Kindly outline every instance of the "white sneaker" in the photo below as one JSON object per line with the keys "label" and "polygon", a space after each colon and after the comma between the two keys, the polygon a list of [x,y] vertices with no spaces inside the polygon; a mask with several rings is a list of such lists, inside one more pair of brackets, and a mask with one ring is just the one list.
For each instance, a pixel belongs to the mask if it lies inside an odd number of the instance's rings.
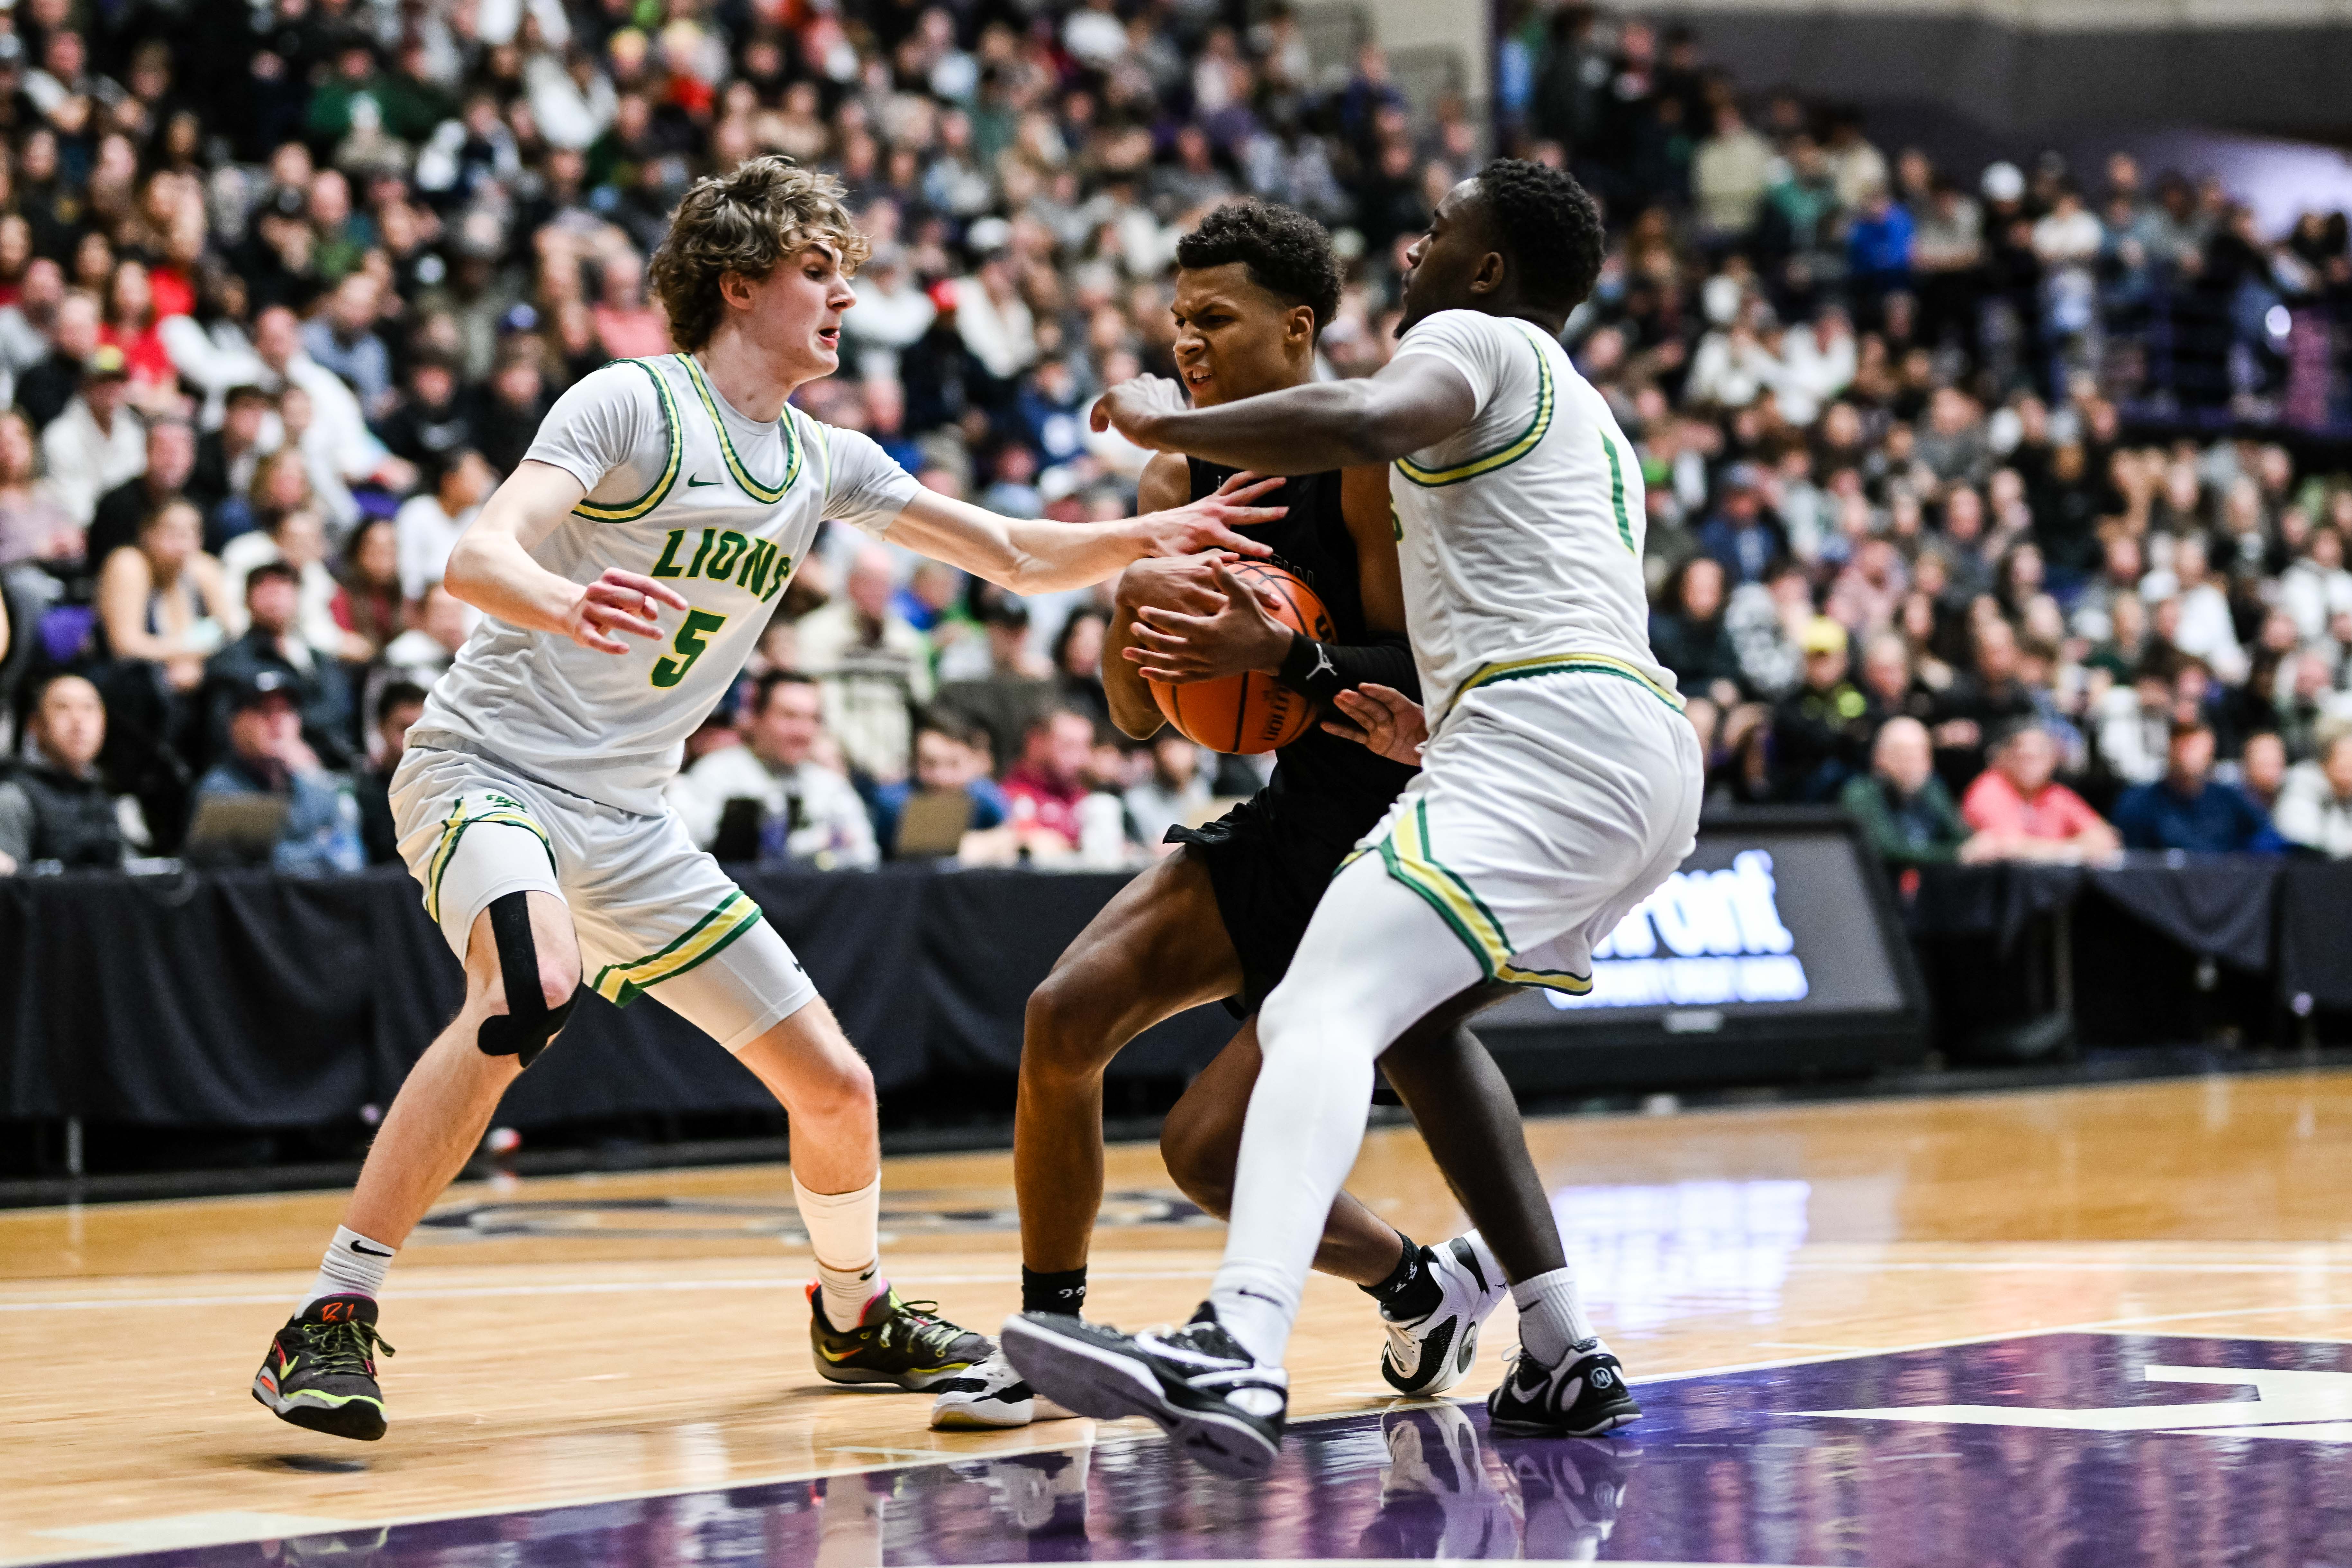
{"label": "white sneaker", "polygon": [[936,1430],[983,1430],[1022,1427],[1038,1420],[1073,1419],[1072,1413],[1052,1401],[1036,1395],[1000,1350],[971,1367],[930,1385],[938,1393],[929,1424]]}
{"label": "white sneaker", "polygon": [[1427,1396],[1438,1394],[1462,1382],[1475,1364],[1479,1328],[1508,1292],[1499,1265],[1475,1230],[1440,1245],[1422,1248],[1423,1262],[1442,1290],[1438,1305],[1424,1316],[1403,1321],[1390,1320],[1383,1309],[1386,1337],[1380,1371],[1387,1383],[1404,1395]]}
{"label": "white sneaker", "polygon": [[1360,1547],[1368,1557],[1468,1561],[1520,1556],[1517,1511],[1494,1481],[1484,1460],[1479,1436],[1461,1405],[1448,1402],[1391,1406],[1381,1417],[1381,1433],[1390,1461],[1382,1472],[1380,1510],[1364,1532]]}
{"label": "white sneaker", "polygon": [[955,1473],[985,1484],[992,1490],[997,1518],[1033,1538],[1054,1535],[1085,1536],[1087,1513],[1087,1477],[1089,1450],[1083,1447],[1066,1451],[1020,1454],[1003,1459],[986,1458],[952,1465]]}

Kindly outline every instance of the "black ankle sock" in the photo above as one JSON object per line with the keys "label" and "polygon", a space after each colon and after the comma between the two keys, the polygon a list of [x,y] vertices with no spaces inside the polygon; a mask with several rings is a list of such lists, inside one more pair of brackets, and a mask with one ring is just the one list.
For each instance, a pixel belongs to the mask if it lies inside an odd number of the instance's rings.
{"label": "black ankle sock", "polygon": [[1024,1312],[1045,1312],[1082,1316],[1087,1287],[1087,1268],[1045,1273],[1024,1266],[1022,1269],[1023,1306]]}
{"label": "black ankle sock", "polygon": [[1403,1247],[1398,1264],[1386,1278],[1375,1285],[1360,1287],[1379,1301],[1385,1315],[1396,1321],[1407,1321],[1433,1311],[1443,1299],[1440,1286],[1423,1263],[1420,1246],[1400,1233]]}

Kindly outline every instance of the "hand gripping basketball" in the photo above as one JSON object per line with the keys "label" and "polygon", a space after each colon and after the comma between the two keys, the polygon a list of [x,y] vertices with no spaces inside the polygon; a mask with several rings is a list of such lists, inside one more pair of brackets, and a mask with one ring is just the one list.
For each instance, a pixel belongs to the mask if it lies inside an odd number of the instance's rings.
{"label": "hand gripping basketball", "polygon": [[1326,608],[1304,582],[1282,568],[1265,562],[1246,561],[1213,566],[1224,603],[1210,616],[1188,616],[1163,610],[1139,610],[1152,624],[1133,623],[1129,634],[1144,646],[1125,650],[1149,682],[1156,702],[1174,728],[1196,742],[1220,752],[1251,755],[1281,748],[1303,735],[1315,721],[1316,704],[1259,665],[1278,663],[1293,631],[1326,642],[1336,635]]}

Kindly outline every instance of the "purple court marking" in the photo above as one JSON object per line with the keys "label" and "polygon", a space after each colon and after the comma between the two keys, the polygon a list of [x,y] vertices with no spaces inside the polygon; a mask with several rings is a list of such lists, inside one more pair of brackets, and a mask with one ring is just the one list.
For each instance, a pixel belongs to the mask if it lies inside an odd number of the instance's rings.
{"label": "purple court marking", "polygon": [[[841,1568],[1066,1561],[1476,1557],[1923,1568],[2298,1568],[2352,1563],[2352,1344],[2063,1333],[1637,1384],[1647,1413],[1617,1441],[1520,1440],[1489,1435],[1480,1405],[1423,1405],[1305,1424],[1293,1431],[1277,1473],[1255,1488],[1219,1480],[1152,1439],[1021,1457],[908,1466],[821,1480],[437,1521],[375,1531],[106,1558],[122,1568],[670,1568],[736,1563]],[[301,1479],[289,1470],[285,1508],[300,1510]]]}

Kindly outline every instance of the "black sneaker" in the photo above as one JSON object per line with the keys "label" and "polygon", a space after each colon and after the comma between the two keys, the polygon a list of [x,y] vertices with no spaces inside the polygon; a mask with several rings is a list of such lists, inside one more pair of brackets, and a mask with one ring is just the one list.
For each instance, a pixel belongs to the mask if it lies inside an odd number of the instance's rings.
{"label": "black sneaker", "polygon": [[1260,1367],[1204,1304],[1191,1322],[1177,1330],[1156,1329],[1131,1335],[1059,1313],[1024,1313],[1007,1319],[1003,1334],[1003,1352],[1037,1394],[1080,1415],[1107,1419],[1142,1415],[1162,1427],[1181,1451],[1220,1474],[1244,1479],[1263,1477],[1278,1458],[1286,1407],[1286,1377],[1281,1369]]}
{"label": "black sneaker", "polygon": [[1642,1412],[1627,1387],[1618,1361],[1598,1339],[1570,1349],[1558,1366],[1545,1367],[1522,1348],[1516,1352],[1507,1376],[1488,1397],[1489,1426],[1496,1432],[1535,1436],[1598,1436],[1635,1420]]}
{"label": "black sneaker", "polygon": [[890,1384],[909,1391],[923,1391],[986,1360],[995,1348],[985,1336],[963,1329],[937,1315],[935,1301],[904,1301],[893,1289],[879,1293],[869,1302],[857,1326],[846,1331],[835,1329],[824,1316],[818,1285],[806,1289],[811,1310],[811,1345],[816,1372],[829,1381],[847,1384]]}
{"label": "black sneaker", "polygon": [[1620,1440],[1571,1442],[1497,1436],[1492,1447],[1517,1485],[1523,1521],[1521,1553],[1528,1561],[1589,1562],[1600,1556],[1615,1526],[1627,1489],[1631,1460],[1639,1458],[1640,1449]]}
{"label": "black sneaker", "polygon": [[254,1397],[283,1420],[309,1429],[362,1441],[380,1440],[387,1427],[383,1394],[375,1377],[374,1352],[394,1353],[376,1331],[377,1301],[363,1294],[320,1297],[279,1330],[251,1386]]}

